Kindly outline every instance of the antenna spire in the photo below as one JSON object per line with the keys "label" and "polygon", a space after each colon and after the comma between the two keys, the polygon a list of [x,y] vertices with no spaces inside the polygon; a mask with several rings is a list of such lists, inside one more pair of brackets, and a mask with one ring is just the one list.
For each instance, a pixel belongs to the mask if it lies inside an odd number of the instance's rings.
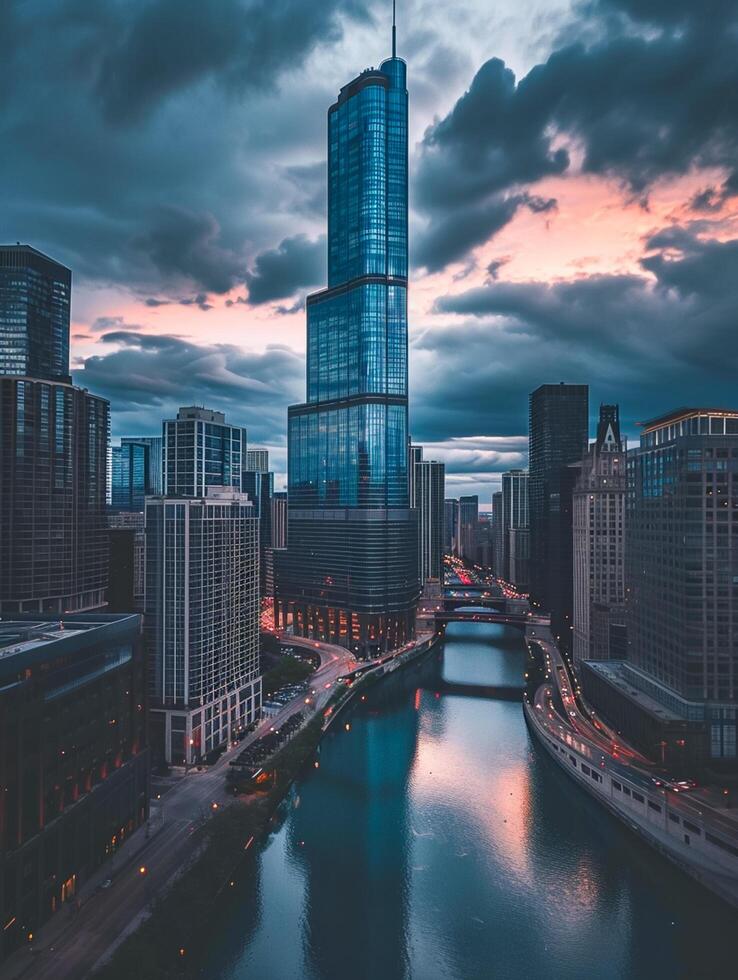
{"label": "antenna spire", "polygon": [[392,11],[392,59],[396,58],[396,0],[393,0]]}

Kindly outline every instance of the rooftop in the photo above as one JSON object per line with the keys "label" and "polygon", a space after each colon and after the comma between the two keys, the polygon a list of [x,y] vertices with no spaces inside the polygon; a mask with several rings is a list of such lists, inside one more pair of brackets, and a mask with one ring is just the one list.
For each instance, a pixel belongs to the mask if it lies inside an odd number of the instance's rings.
{"label": "rooftop", "polygon": [[102,614],[74,614],[58,619],[43,619],[36,615],[18,615],[11,619],[0,619],[0,675],[4,668],[16,671],[28,661],[28,665],[92,644],[107,641],[114,642],[119,641],[123,634],[139,633],[140,629],[140,615],[132,613]]}
{"label": "rooftop", "polygon": [[644,431],[648,431],[689,418],[699,416],[738,417],[738,410],[722,408],[712,408],[706,407],[696,408],[680,407],[665,414],[646,421],[637,423],[639,426],[643,427]]}

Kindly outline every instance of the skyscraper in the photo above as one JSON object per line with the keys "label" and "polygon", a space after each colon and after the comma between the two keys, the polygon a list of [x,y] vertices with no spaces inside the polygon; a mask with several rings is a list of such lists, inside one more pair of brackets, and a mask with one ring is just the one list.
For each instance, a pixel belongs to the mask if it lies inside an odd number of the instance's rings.
{"label": "skyscraper", "polygon": [[146,494],[162,494],[162,436],[130,436],[121,438],[121,445],[134,444],[145,446],[147,450],[146,471]]}
{"label": "skyscraper", "polygon": [[445,515],[444,528],[445,553],[451,555],[458,555],[458,536],[459,514],[459,502],[457,498],[446,498],[444,502]]}
{"label": "skyscraper", "polygon": [[347,644],[361,656],[398,645],[413,635],[418,593],[415,514],[410,507],[408,487],[407,329],[407,216],[408,170],[406,65],[395,56],[393,36],[393,56],[376,69],[367,70],[343,87],[328,114],[328,288],[307,298],[307,401],[288,410],[289,537],[287,554],[280,559],[275,615],[291,620],[296,633]]}
{"label": "skyscraper", "polygon": [[625,562],[628,662],[585,662],[582,673],[585,692],[608,718],[645,752],[677,770],[696,772],[702,767],[737,771],[736,720],[738,709],[738,409],[681,408],[643,424],[639,447],[628,454],[627,466]]}
{"label": "skyscraper", "polygon": [[443,548],[445,511],[444,502],[445,468],[444,464],[436,461],[422,460],[423,450],[421,446],[412,446],[410,458],[411,481],[411,506],[417,510],[418,532],[418,571],[421,587],[430,579],[441,580],[443,572]]}
{"label": "skyscraper", "polygon": [[252,501],[232,487],[209,487],[202,498],[148,497],[146,504],[146,569],[145,630],[151,666],[152,747],[156,756],[174,765],[188,764],[205,757],[258,716],[261,695],[258,650],[259,621],[258,522]]}
{"label": "skyscraper", "polygon": [[152,491],[147,488],[148,454],[147,447],[141,444],[127,443],[128,444],[112,447],[112,464],[111,505],[114,510],[143,511],[145,496]]}
{"label": "skyscraper", "polygon": [[203,497],[208,486],[231,487],[242,492],[242,475],[245,469],[247,442],[246,429],[226,423],[223,413],[200,407],[180,407],[176,419],[163,421],[162,476],[162,491],[165,496]]}
{"label": "skyscraper", "polygon": [[510,531],[519,528],[527,528],[529,520],[528,485],[528,472],[521,469],[513,469],[502,474],[501,548],[502,552],[501,571],[499,572],[505,580],[511,581],[510,561],[511,553],[511,538]]}
{"label": "skyscraper", "polygon": [[105,604],[108,541],[105,520],[109,431],[109,403],[71,384],[69,376],[69,297],[71,272],[28,246],[0,246],[0,615],[23,612],[58,614],[99,608]]}
{"label": "skyscraper", "polygon": [[619,409],[617,405],[601,405],[596,440],[591,444],[583,461],[573,495],[573,593],[574,657],[576,661],[593,659],[600,660],[625,656],[625,623],[624,524],[626,463],[626,446],[621,437],[619,423]]}
{"label": "skyscraper", "polygon": [[571,636],[573,593],[572,544],[572,492],[577,473],[569,465],[580,461],[586,449],[588,440],[588,385],[562,384],[543,384],[530,395],[529,440],[530,593],[532,601],[551,614],[552,629],[566,652],[571,648]]}
{"label": "skyscraper", "polygon": [[[267,573],[267,557],[271,562],[271,552],[273,548],[272,533],[272,503],[274,480],[274,476],[272,472],[248,469],[243,474],[242,485],[243,491],[254,504],[256,515],[259,521],[260,587],[262,595],[273,594],[273,568]],[[264,462],[257,458],[256,462]],[[249,451],[247,460],[251,455]]]}
{"label": "skyscraper", "polygon": [[478,495],[468,495],[459,497],[459,557],[472,562],[476,561],[477,543],[477,531],[479,511]]}
{"label": "skyscraper", "polygon": [[71,280],[70,270],[28,245],[0,245],[0,375],[29,377],[51,381],[69,381],[69,347]]}

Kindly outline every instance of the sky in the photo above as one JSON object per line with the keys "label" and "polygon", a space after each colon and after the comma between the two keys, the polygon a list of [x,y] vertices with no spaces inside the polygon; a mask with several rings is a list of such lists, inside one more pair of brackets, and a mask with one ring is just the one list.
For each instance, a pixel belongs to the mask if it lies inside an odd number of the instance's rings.
{"label": "sky", "polygon": [[[637,441],[638,422],[681,405],[738,406],[738,4],[731,0],[520,0],[399,0],[398,53],[407,60],[410,104],[410,423],[413,440],[447,465],[447,496],[477,492],[485,510],[504,470],[526,464],[528,393],[543,382],[589,383],[592,426],[600,403],[619,402],[625,433]],[[28,242],[73,270],[72,347],[74,381],[111,401],[113,437],[156,433],[180,405],[205,404],[248,428],[250,445],[269,447],[278,485],[284,485],[287,405],[304,400],[305,294],[325,284],[326,112],[342,84],[389,55],[391,3],[344,0],[5,0],[0,7],[0,130],[0,241]]]}

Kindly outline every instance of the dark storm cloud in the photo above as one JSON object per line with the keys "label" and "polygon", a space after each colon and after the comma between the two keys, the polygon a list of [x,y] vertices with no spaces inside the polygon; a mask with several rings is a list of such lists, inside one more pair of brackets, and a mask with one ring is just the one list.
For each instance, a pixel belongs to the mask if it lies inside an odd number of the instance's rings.
{"label": "dark storm cloud", "polygon": [[510,435],[525,431],[527,395],[537,384],[561,380],[591,383],[593,406],[600,401],[618,401],[631,431],[634,421],[684,403],[737,404],[738,336],[735,325],[738,306],[738,240],[724,241],[704,237],[705,223],[691,227],[675,227],[655,234],[647,243],[648,254],[640,261],[645,275],[601,275],[568,282],[509,283],[491,280],[488,285],[438,300],[435,311],[467,318],[463,323],[427,329],[417,334],[413,346],[416,409],[413,420],[420,439],[430,432],[437,438],[493,432]]}
{"label": "dark storm cloud", "polygon": [[324,280],[326,264],[326,243],[325,236],[320,236],[313,242],[306,236],[301,234],[283,240],[277,248],[264,251],[258,254],[254,261],[252,270],[245,275],[248,286],[248,300],[250,304],[255,305],[292,296],[298,289],[316,285]]}
{"label": "dark storm cloud", "polygon": [[602,0],[581,5],[591,18],[582,27],[597,39],[564,44],[544,63],[536,66],[516,84],[514,74],[496,57],[484,64],[450,113],[427,129],[420,148],[415,188],[417,205],[431,223],[417,253],[421,262],[435,268],[461,256],[477,241],[445,240],[441,230],[458,210],[498,210],[500,199],[513,200],[516,189],[570,169],[569,142],[582,151],[582,171],[619,179],[630,193],[645,199],[652,183],[665,176],[686,174],[694,167],[722,167],[730,172],[725,184],[695,202],[698,207],[717,203],[738,192],[738,171],[734,170],[738,146],[738,4],[716,1],[705,4]]}
{"label": "dark storm cloud", "polygon": [[74,372],[74,381],[109,399],[115,408],[113,420],[118,433],[139,425],[143,432],[158,433],[162,417],[171,417],[179,406],[195,403],[225,411],[232,421],[248,425],[255,439],[272,440],[284,430],[285,405],[299,399],[304,379],[303,358],[288,348],[274,345],[259,353],[250,353],[230,344],[199,344],[171,335],[147,335],[125,330],[114,330],[102,335],[101,343],[110,347],[110,352],[85,358],[80,369]]}

